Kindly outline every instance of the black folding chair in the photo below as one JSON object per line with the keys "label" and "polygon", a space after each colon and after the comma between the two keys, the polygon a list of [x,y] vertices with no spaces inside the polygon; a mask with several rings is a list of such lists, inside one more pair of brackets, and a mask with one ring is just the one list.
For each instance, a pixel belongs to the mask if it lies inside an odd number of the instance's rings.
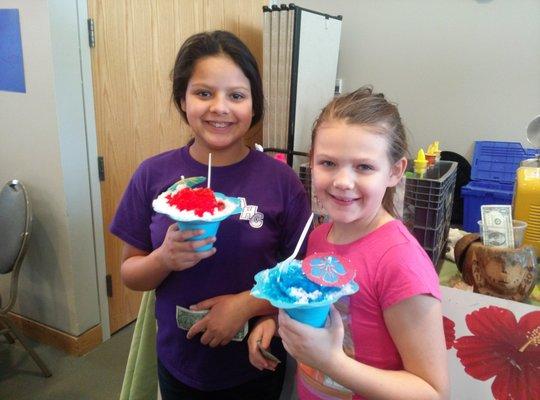
{"label": "black folding chair", "polygon": [[15,303],[17,294],[18,278],[21,266],[27,250],[31,230],[32,218],[31,207],[26,190],[20,181],[13,180],[5,184],[0,193],[0,274],[10,274],[9,297],[6,305],[2,305],[2,299],[0,295],[0,334],[4,335],[10,345],[18,340],[28,352],[40,369],[45,377],[50,377],[51,373],[44,363],[34,350],[27,344],[25,339],[10,319],[8,313]]}

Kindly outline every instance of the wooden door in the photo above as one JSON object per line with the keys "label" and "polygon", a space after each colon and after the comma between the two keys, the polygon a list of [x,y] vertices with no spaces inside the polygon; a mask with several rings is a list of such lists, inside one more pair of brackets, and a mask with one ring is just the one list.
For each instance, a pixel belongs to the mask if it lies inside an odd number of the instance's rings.
{"label": "wooden door", "polygon": [[[112,295],[109,299],[110,328],[112,333],[136,319],[142,293],[133,292],[122,285],[119,270],[120,264],[121,242],[107,231],[123,192],[132,174],[140,162],[148,157],[185,144],[190,136],[188,127],[182,122],[171,100],[171,84],[170,75],[177,52],[182,42],[190,35],[202,31],[220,29],[228,30],[238,35],[254,53],[260,65],[262,58],[262,7],[267,2],[260,0],[88,0],[90,18],[94,19],[96,43],[92,51],[93,84],[98,147],[99,155],[103,157],[105,179],[101,184],[101,192],[107,271],[111,281]],[[247,137],[260,142],[260,130],[258,126]]]}

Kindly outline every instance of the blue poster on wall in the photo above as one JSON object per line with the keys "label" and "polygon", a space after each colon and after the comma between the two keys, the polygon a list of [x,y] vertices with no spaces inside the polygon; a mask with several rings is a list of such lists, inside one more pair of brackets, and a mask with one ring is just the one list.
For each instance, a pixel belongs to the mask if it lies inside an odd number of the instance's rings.
{"label": "blue poster on wall", "polygon": [[21,37],[19,13],[19,9],[0,9],[0,90],[13,92],[26,93],[22,48]]}

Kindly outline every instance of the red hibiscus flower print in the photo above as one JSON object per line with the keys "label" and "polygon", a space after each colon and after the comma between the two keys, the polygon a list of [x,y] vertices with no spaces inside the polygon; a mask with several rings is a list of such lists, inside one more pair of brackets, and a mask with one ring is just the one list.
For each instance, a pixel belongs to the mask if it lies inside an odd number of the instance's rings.
{"label": "red hibiscus flower print", "polygon": [[517,322],[513,313],[507,309],[491,306],[476,310],[466,316],[466,324],[473,335],[461,337],[455,341],[454,346],[457,350],[457,354],[467,373],[474,378],[483,381],[495,377],[491,387],[494,398],[498,400],[521,400],[540,399],[540,311],[531,312],[525,315]]}
{"label": "red hibiscus flower print", "polygon": [[453,346],[455,339],[455,323],[450,319],[445,316],[443,316],[443,325],[446,344],[446,348],[447,350],[453,347]]}

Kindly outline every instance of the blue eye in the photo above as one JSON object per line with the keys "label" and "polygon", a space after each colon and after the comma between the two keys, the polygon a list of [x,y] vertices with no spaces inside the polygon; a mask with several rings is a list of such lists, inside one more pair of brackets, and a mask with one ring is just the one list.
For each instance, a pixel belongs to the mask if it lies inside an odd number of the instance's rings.
{"label": "blue eye", "polygon": [[324,167],[331,167],[335,166],[335,163],[331,161],[327,160],[323,160],[319,162],[319,166],[320,165]]}
{"label": "blue eye", "polygon": [[374,169],[373,166],[366,164],[361,164],[356,168],[362,171],[370,171]]}

